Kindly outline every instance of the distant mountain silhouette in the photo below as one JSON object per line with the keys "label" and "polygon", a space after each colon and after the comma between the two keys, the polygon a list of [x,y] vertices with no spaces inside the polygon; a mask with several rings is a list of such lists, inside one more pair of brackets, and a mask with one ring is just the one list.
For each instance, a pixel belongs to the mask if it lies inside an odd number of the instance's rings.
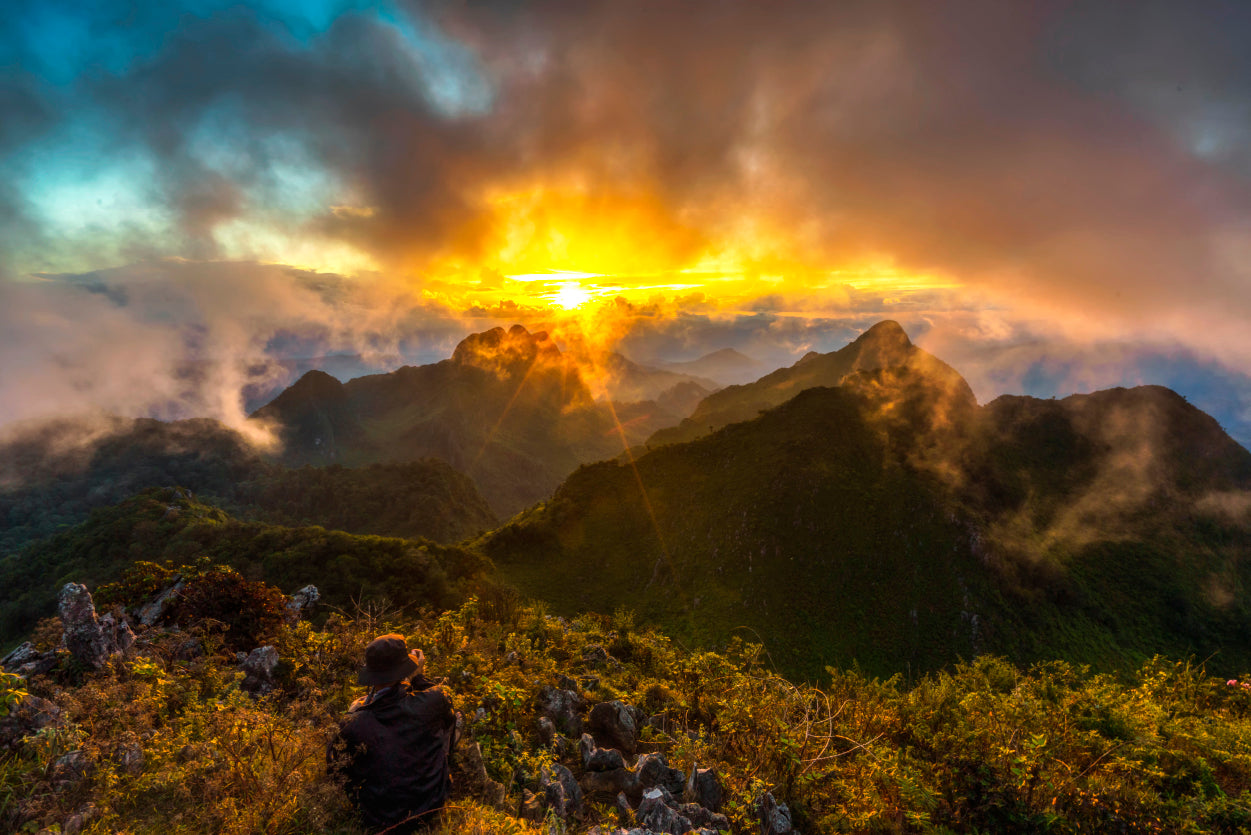
{"label": "distant mountain silhouette", "polygon": [[[710,395],[684,427],[694,440],[657,446],[634,462],[608,461],[579,469],[552,497],[481,540],[481,547],[524,592],[549,599],[559,611],[608,610],[627,598],[641,614],[700,643],[718,644],[733,634],[762,638],[776,662],[796,675],[816,676],[824,665],[858,662],[879,675],[932,669],[979,652],[1001,653],[1023,662],[1061,657],[1107,669],[1131,669],[1153,654],[1212,656],[1208,668],[1235,673],[1251,664],[1251,601],[1240,591],[1251,584],[1251,456],[1210,417],[1159,386],[1113,390],[1052,401],[1007,396],[980,408],[955,370],[913,346],[895,323],[882,323],[840,352],[812,356],[757,382]],[[765,410],[752,419],[734,421],[749,409]],[[838,387],[807,386],[837,376]]]}
{"label": "distant mountain silhouette", "polygon": [[768,365],[731,348],[723,348],[693,360],[682,362],[670,362],[662,363],[658,366],[669,371],[688,374],[709,379],[721,386],[747,383],[756,379],[768,370]]}
{"label": "distant mountain silhouette", "polygon": [[779,405],[807,388],[840,385],[847,376],[856,372],[884,368],[910,368],[921,372],[927,377],[973,396],[970,388],[954,369],[911,343],[906,333],[896,322],[887,320],[876,324],[848,346],[829,354],[810,353],[788,368],[778,369],[749,384],[730,386],[709,396],[678,426],[660,430],[646,441],[649,446],[688,441],[726,425],[755,418],[760,412]]}
{"label": "distant mountain silhouette", "polygon": [[[681,387],[692,381],[679,375],[663,376],[663,383],[676,385],[655,401],[633,403],[619,408],[597,401],[574,360],[562,353],[545,332],[530,333],[521,324],[470,335],[457,346],[450,360],[342,382],[319,372],[310,372],[252,416],[277,426],[284,444],[282,458],[287,464],[365,463],[438,457],[472,477],[497,514],[507,516],[541,499],[580,464],[610,457],[681,417],[668,409],[690,407],[691,394],[683,400]],[[652,376],[623,360],[618,369],[639,379]]]}
{"label": "distant mountain silhouette", "polygon": [[[679,412],[678,417],[685,417],[699,400],[721,387],[715,380],[669,369],[658,369],[636,363],[615,352],[608,355],[603,363],[601,383],[615,401],[625,403],[643,401],[676,402],[683,392],[690,392],[686,396],[687,407]],[[695,392],[699,393],[698,398],[691,399]]]}

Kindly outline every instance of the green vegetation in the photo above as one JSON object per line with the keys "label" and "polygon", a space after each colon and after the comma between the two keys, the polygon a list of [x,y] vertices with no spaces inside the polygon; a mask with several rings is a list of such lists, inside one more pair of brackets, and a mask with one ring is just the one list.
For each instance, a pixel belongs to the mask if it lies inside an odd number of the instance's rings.
{"label": "green vegetation", "polygon": [[530,595],[548,600],[560,614],[612,609],[626,599],[647,620],[705,647],[723,644],[731,635],[762,636],[782,671],[813,680],[826,666],[860,664],[877,674],[934,669],[979,650],[977,627],[964,613],[966,597],[992,598],[982,567],[962,544],[962,530],[947,514],[934,489],[891,460],[875,430],[861,418],[858,400],[840,389],[815,389],[749,423],[732,425],[702,440],[655,450],[632,465],[608,462],[580,469],[549,502],[526,512],[479,543],[508,580]]}
{"label": "green vegetation", "polygon": [[398,461],[357,468],[336,465],[287,469],[265,459],[239,434],[212,420],[164,421],[116,419],[103,426],[65,422],[40,425],[0,445],[0,555],[13,554],[35,541],[84,521],[92,509],[120,502],[145,489],[179,485],[242,518],[282,525],[317,525],[355,533],[426,538],[453,543],[497,525],[497,520],[469,478],[438,459]]}
{"label": "green vegetation", "polygon": [[1251,600],[1239,590],[1251,587],[1251,525],[1225,508],[1251,492],[1251,455],[1223,434],[1215,422],[1164,388],[1118,390],[1056,402],[1016,398],[979,409],[952,387],[907,368],[858,372],[837,389],[807,389],[775,409],[691,442],[660,447],[631,462],[607,462],[579,469],[547,503],[525,512],[479,542],[507,579],[564,614],[613,608],[626,596],[641,615],[673,634],[706,646],[722,646],[730,635],[762,636],[785,674],[813,680],[825,666],[859,664],[874,675],[919,674],[989,651],[1026,664],[1060,657],[1104,671],[1132,672],[1153,655],[1211,657],[1211,667],[1231,674],[1251,664]]}
{"label": "green vegetation", "polygon": [[84,582],[92,586],[118,579],[126,568],[139,561],[187,563],[202,558],[234,568],[250,579],[264,579],[290,592],[310,582],[318,586],[328,604],[346,607],[359,598],[386,599],[397,605],[454,605],[467,590],[487,594],[489,562],[474,552],[429,541],[355,535],[313,527],[291,528],[238,520],[219,509],[198,502],[179,488],[151,489],[119,505],[94,511],[89,522],[0,561],[0,586],[7,590],[0,607],[0,644],[12,643],[40,618],[52,613],[59,588],[66,582]]}
{"label": "green vegetation", "polygon": [[496,526],[499,522],[469,479],[437,458],[405,463],[372,464],[355,469],[336,465],[291,469],[273,468],[267,475],[239,485],[230,507],[246,518],[287,526],[315,525],[355,533],[399,537],[420,537],[442,542],[456,542]]}
{"label": "green vegetation", "polygon": [[[356,689],[350,686],[365,643],[379,632],[398,631],[426,652],[430,673],[442,677],[467,725],[462,745],[479,744],[488,773],[508,790],[505,810],[487,808],[462,779],[438,833],[550,831],[515,816],[523,792],[536,790],[540,768],[561,756],[543,744],[536,731],[538,690],[565,675],[579,680],[589,701],[621,698],[649,715],[643,749],[662,751],[676,768],[715,767],[727,789],[724,809],[738,833],[754,831],[753,801],[766,789],[788,803],[804,832],[875,831],[960,832],[1232,832],[1251,828],[1251,689],[1211,678],[1197,665],[1152,659],[1126,682],[1058,661],[1023,670],[999,658],[983,657],[907,686],[898,676],[884,681],[854,671],[829,670],[818,687],[794,684],[772,672],[762,646],[734,640],[723,653],[691,652],[649,629],[637,628],[629,612],[562,620],[532,605],[482,605],[472,599],[459,608],[413,618],[373,611],[280,627],[271,639],[282,659],[276,692],[255,701],[240,693],[232,655],[220,638],[230,622],[186,623],[181,633],[148,632],[139,650],[92,675],[62,671],[30,681],[29,690],[58,704],[64,718],[0,757],[0,822],[22,832],[63,823],[91,803],[86,833],[357,833],[341,791],[325,769],[325,747]],[[570,834],[616,821],[610,798],[591,798],[583,817],[569,821]],[[609,651],[609,661],[594,661],[593,646]],[[576,752],[562,761],[579,774]],[[184,651],[190,635],[202,651]]]}

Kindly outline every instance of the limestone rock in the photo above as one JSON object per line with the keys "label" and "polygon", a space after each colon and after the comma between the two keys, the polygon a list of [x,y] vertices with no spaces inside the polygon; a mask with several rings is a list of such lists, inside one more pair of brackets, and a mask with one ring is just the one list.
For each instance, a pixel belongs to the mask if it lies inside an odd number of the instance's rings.
{"label": "limestone rock", "polygon": [[610,666],[616,669],[620,668],[620,663],[608,653],[602,645],[596,644],[592,644],[585,647],[582,654],[582,660],[585,666],[589,667]]}
{"label": "limestone rock", "polygon": [[61,785],[78,783],[87,778],[93,770],[93,765],[87,754],[79,749],[67,753],[54,761],[51,770],[52,783]]}
{"label": "limestone rock", "polygon": [[637,748],[640,715],[634,708],[618,700],[596,704],[591,710],[586,723],[597,741],[606,747],[615,748],[629,755],[633,755]]}
{"label": "limestone rock", "polygon": [[631,798],[636,798],[640,795],[642,790],[636,772],[626,768],[620,768],[601,772],[588,771],[583,774],[579,784],[585,795],[604,795],[611,796],[619,794],[623,794]]}
{"label": "limestone rock", "polygon": [[669,767],[663,754],[657,753],[639,755],[635,769],[641,786],[644,790],[656,787],[662,787],[673,796],[681,795],[685,785],[685,774],[681,771]]}
{"label": "limestone rock", "polygon": [[572,690],[546,686],[539,693],[537,703],[539,713],[551,719],[555,727],[560,733],[576,738],[580,736],[582,731],[582,720],[580,715],[584,705],[582,698]]}
{"label": "limestone rock", "polygon": [[581,789],[570,771],[558,762],[543,768],[540,778],[540,787],[543,792],[546,807],[554,811],[557,816],[563,819],[581,811],[583,796]]}
{"label": "limestone rock", "polygon": [[684,835],[695,827],[692,821],[685,817],[665,802],[665,793],[656,787],[645,791],[636,812],[639,823],[654,833],[670,833],[670,835]]}
{"label": "limestone rock", "polygon": [[761,835],[799,835],[793,827],[789,809],[785,803],[778,804],[770,792],[765,792],[757,802],[756,806],[760,816]]}
{"label": "limestone rock", "polygon": [[138,745],[129,745],[122,748],[117,754],[115,758],[123,773],[134,775],[138,774],[142,771],[145,759],[142,748]]}
{"label": "limestone rock", "polygon": [[23,643],[6,656],[0,663],[0,668],[28,679],[36,675],[46,674],[56,667],[64,650],[52,650],[40,653],[30,641]]}
{"label": "limestone rock", "polygon": [[106,642],[111,652],[124,653],[134,645],[136,637],[129,624],[125,619],[116,620],[111,612],[100,618],[100,626]]}
{"label": "limestone rock", "polygon": [[621,827],[629,827],[634,821],[634,815],[633,806],[627,796],[624,792],[619,792],[616,798],[615,807],[618,817],[618,822]]}
{"label": "limestone rock", "polygon": [[161,591],[155,598],[140,608],[136,616],[142,626],[151,627],[165,618],[177,600],[185,584],[180,578],[176,578],[175,582]]}
{"label": "limestone rock", "polygon": [[541,716],[537,721],[536,725],[540,740],[544,746],[551,747],[555,740],[557,732],[554,724],[550,718],[546,716]]}
{"label": "limestone rock", "polygon": [[271,645],[266,645],[252,650],[242,664],[241,668],[246,675],[240,685],[241,689],[254,696],[262,695],[273,690],[275,683],[274,676],[280,660],[276,648]]}
{"label": "limestone rock", "polygon": [[454,784],[458,789],[462,789],[485,804],[500,810],[505,810],[505,789],[504,785],[492,779],[487,772],[478,742],[459,746],[454,761],[454,767],[457,772],[454,777]]}
{"label": "limestone rock", "polygon": [[298,618],[308,615],[316,606],[320,598],[320,593],[315,585],[309,584],[292,594],[286,606],[288,612]]}
{"label": "limestone rock", "polygon": [[721,814],[713,812],[696,803],[683,803],[669,802],[670,807],[684,817],[691,821],[693,828],[700,829],[705,828],[715,830],[730,830],[730,825],[727,817]]}
{"label": "limestone rock", "polygon": [[716,771],[710,768],[695,768],[689,777],[683,797],[686,801],[695,803],[708,809],[713,812],[720,812],[724,792],[720,778]]}
{"label": "limestone rock", "polygon": [[109,649],[90,594],[84,584],[68,583],[61,589],[58,606],[60,617],[64,625],[63,644],[77,661],[89,670],[97,670],[104,666],[109,654]]}
{"label": "limestone rock", "polygon": [[12,750],[18,747],[24,739],[44,728],[55,724],[59,721],[61,714],[60,708],[52,702],[34,695],[27,695],[8,715],[0,719],[0,752]]}
{"label": "limestone rock", "polygon": [[94,819],[96,815],[96,807],[92,803],[87,803],[81,807],[65,821],[61,828],[62,835],[80,835],[84,827]]}
{"label": "limestone rock", "polygon": [[627,767],[624,758],[619,750],[598,748],[589,734],[584,733],[581,737],[579,747],[584,770],[594,772],[603,772]]}
{"label": "limestone rock", "polygon": [[532,822],[537,822],[543,820],[544,816],[543,801],[543,796],[539,794],[531,792],[527,790],[523,790],[523,794],[519,810],[519,816],[524,820]]}

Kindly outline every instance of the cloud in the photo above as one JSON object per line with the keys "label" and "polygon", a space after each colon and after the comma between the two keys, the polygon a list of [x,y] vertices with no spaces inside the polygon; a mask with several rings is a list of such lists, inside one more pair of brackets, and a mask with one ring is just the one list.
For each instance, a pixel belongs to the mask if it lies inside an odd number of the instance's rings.
{"label": "cloud", "polygon": [[169,261],[144,263],[89,274],[48,276],[36,282],[0,282],[0,424],[55,415],[103,412],[127,416],[214,417],[236,427],[243,427],[245,389],[285,380],[288,370],[279,359],[342,352],[385,358],[393,364],[408,356],[440,357],[448,355],[465,328],[457,317],[397,291],[340,277],[254,263],[202,263]]}
{"label": "cloud", "polygon": [[[276,1],[249,10],[227,2],[133,4],[126,28],[106,3],[80,14],[69,3],[28,10],[0,38],[0,277],[45,271],[79,273],[139,261],[105,277],[103,294],[66,279],[2,285],[9,315],[4,373],[30,395],[4,407],[10,418],[95,398],[101,408],[179,402],[236,420],[231,389],[248,375],[227,363],[193,386],[183,365],[204,355],[257,355],[274,338],[413,355],[501,317],[532,321],[548,314],[505,275],[556,269],[604,272],[604,298],[618,281],[631,307],[613,312],[624,351],[639,358],[689,358],[726,346],[781,365],[806,350],[834,350],[877,318],[898,317],[920,342],[968,373],[978,394],[1127,380],[1175,357],[1171,372],[1202,367],[1214,392],[1220,362],[1231,376],[1251,358],[1249,145],[1251,80],[1244,44],[1251,13],[1237,5],[1120,4],[695,2],[331,3],[315,16]],[[278,262],[357,276],[313,291],[313,270],[293,273],[257,262]]]}

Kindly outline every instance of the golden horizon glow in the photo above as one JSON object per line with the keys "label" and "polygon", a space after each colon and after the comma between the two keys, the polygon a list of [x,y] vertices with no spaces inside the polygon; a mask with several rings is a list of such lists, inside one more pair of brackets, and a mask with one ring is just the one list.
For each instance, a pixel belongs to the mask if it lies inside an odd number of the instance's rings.
{"label": "golden horizon glow", "polygon": [[501,319],[520,314],[540,317],[576,314],[585,329],[591,325],[588,309],[614,305],[618,299],[658,315],[688,308],[710,313],[758,312],[764,308],[779,315],[829,314],[852,309],[857,298],[879,296],[887,303],[929,292],[960,288],[960,284],[948,278],[903,270],[888,257],[857,256],[855,263],[822,263],[840,261],[814,244],[804,229],[752,215],[747,208],[726,220],[727,206],[713,205],[700,217],[675,212],[658,197],[645,191],[618,192],[594,190],[578,179],[493,190],[479,199],[488,218],[476,226],[475,245],[425,258],[414,280],[428,299],[461,310],[497,311]]}

